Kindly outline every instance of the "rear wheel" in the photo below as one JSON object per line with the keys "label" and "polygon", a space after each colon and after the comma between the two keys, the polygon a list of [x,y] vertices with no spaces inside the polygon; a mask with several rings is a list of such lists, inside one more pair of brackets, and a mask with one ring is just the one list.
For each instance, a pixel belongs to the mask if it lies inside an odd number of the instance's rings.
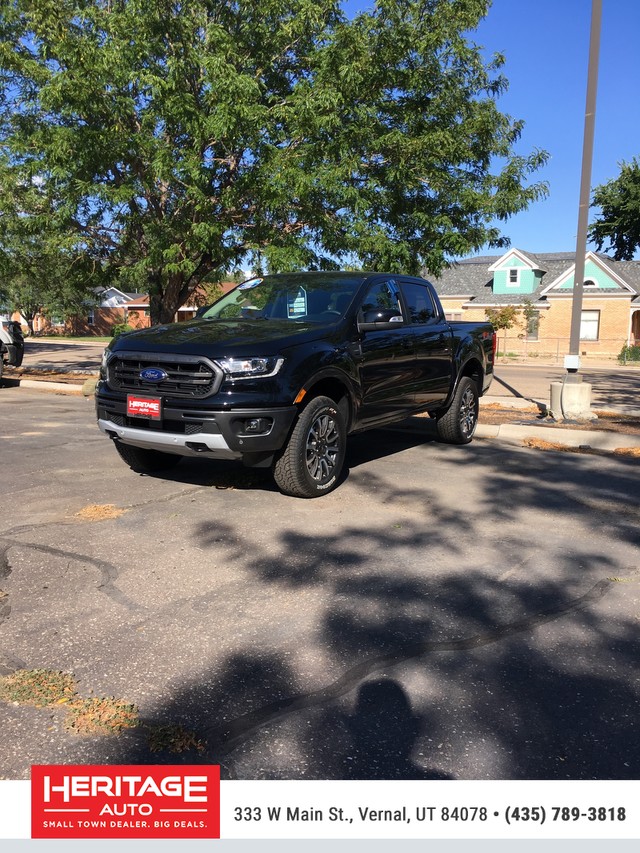
{"label": "rear wheel", "polygon": [[138,473],[153,473],[174,468],[181,460],[181,456],[154,450],[141,448],[126,444],[116,441],[114,442],[116,450],[120,456],[129,466],[133,470]]}
{"label": "rear wheel", "polygon": [[283,493],[297,497],[312,498],[325,494],[335,488],[344,463],[347,436],[344,418],[332,399],[320,396],[311,400],[299,416],[287,444],[276,459],[273,470],[275,481]]}
{"label": "rear wheel", "polygon": [[468,444],[472,439],[477,425],[479,408],[479,396],[476,383],[469,377],[462,377],[459,382],[451,404],[448,410],[437,419],[437,429],[440,439],[446,442],[454,444]]}

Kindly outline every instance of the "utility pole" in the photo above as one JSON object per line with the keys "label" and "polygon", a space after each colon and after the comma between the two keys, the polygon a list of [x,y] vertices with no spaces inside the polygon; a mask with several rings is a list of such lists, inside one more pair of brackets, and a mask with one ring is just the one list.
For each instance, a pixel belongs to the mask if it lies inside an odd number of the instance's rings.
{"label": "utility pole", "polygon": [[602,0],[592,0],[592,8],[588,67],[581,178],[578,217],[569,352],[563,362],[567,373],[562,383],[552,383],[550,393],[552,415],[556,417],[561,414],[562,418],[584,420],[596,417],[591,413],[591,385],[582,382],[582,376],[578,373],[580,366],[580,335],[589,209],[590,201],[596,106],[602,9]]}
{"label": "utility pole", "polygon": [[592,0],[592,10],[586,106],[584,129],[582,165],[576,248],[576,254],[569,354],[570,363],[564,366],[569,370],[577,370],[579,366],[580,342],[580,332],[587,237],[588,215],[590,200],[594,139],[600,39],[602,12],[602,0]]}

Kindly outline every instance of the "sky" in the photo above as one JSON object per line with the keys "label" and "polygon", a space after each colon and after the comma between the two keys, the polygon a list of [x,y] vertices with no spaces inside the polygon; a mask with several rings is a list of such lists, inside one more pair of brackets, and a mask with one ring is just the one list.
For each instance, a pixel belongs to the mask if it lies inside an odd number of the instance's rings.
{"label": "sky", "polygon": [[[526,154],[537,148],[550,152],[549,162],[533,178],[549,182],[549,196],[501,225],[514,247],[533,253],[575,251],[584,127],[591,14],[591,0],[493,0],[489,13],[469,39],[482,47],[487,57],[497,52],[505,55],[506,63],[502,70],[509,81],[509,91],[498,100],[500,110],[526,123],[516,152]],[[618,176],[619,163],[640,155],[640,51],[637,46],[640,35],[640,0],[603,0],[602,22],[592,178],[592,188]],[[345,9],[349,15],[374,5],[366,0],[345,0]],[[590,222],[597,212],[591,209]]]}

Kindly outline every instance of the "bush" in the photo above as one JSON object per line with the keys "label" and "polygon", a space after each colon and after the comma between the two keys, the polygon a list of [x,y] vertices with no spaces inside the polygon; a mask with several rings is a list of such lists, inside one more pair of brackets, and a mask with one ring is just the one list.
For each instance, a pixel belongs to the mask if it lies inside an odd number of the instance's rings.
{"label": "bush", "polygon": [[618,361],[622,364],[626,364],[628,362],[636,362],[640,361],[640,345],[628,346],[630,345],[624,345],[618,357]]}
{"label": "bush", "polygon": [[111,331],[114,338],[116,338],[123,334],[134,331],[133,327],[126,323],[120,323],[118,324],[114,324]]}

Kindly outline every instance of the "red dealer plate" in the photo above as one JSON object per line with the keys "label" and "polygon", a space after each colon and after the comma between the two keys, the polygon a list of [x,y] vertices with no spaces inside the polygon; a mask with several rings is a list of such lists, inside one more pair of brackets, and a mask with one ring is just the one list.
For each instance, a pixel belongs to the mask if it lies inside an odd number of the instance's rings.
{"label": "red dealer plate", "polygon": [[141,397],[133,395],[127,395],[127,415],[131,417],[141,417],[156,420],[160,420],[162,416],[162,404],[160,398]]}

